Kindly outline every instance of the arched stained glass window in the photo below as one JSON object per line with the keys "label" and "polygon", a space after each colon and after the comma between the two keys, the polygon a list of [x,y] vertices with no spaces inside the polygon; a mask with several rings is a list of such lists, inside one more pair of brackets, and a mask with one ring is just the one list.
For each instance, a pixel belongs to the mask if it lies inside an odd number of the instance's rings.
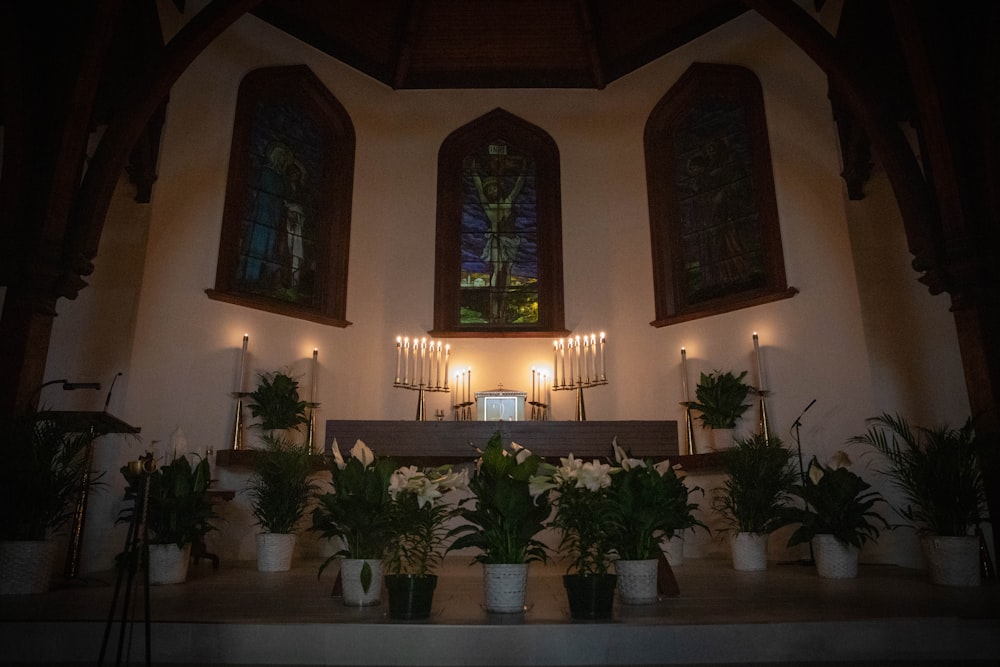
{"label": "arched stained glass window", "polygon": [[435,335],[546,335],[563,330],[561,235],[558,151],[548,133],[499,109],[453,132],[442,145],[439,155],[435,319]]}

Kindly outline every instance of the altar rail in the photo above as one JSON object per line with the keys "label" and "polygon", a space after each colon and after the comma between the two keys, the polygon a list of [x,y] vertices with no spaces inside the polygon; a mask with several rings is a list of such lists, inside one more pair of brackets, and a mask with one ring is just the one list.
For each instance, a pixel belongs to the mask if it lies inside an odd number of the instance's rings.
{"label": "altar rail", "polygon": [[334,437],[345,457],[356,440],[361,439],[378,455],[390,456],[402,460],[415,459],[426,465],[472,461],[477,457],[476,449],[484,447],[495,432],[500,429],[505,446],[512,441],[545,458],[554,459],[572,453],[578,458],[607,458],[613,456],[612,445],[614,439],[634,457],[671,458],[678,456],[677,422],[672,421],[405,421],[327,420],[324,450],[329,453]]}

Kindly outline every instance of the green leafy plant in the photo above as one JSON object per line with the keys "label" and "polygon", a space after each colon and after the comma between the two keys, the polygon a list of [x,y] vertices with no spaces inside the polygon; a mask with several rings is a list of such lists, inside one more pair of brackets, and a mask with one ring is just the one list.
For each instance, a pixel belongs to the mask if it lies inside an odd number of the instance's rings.
{"label": "green leafy plant", "polygon": [[619,526],[617,507],[611,495],[612,474],[620,470],[597,460],[586,462],[574,458],[571,453],[567,458],[561,458],[559,468],[543,462],[538,474],[530,480],[534,489],[552,489],[551,500],[556,512],[548,525],[561,533],[559,551],[570,558],[569,572],[586,576],[607,575],[612,560]]}
{"label": "green leafy plant", "polygon": [[313,468],[308,445],[295,443],[277,436],[264,436],[264,449],[254,452],[251,475],[247,483],[253,517],[264,533],[292,534],[303,516],[310,500],[319,487],[311,479]]}
{"label": "green leafy plant", "polygon": [[[398,466],[392,458],[378,457],[359,439],[352,448],[348,459],[344,461],[335,440],[333,444],[333,457],[329,466],[331,490],[316,496],[317,504],[312,513],[312,529],[327,539],[338,538],[343,541],[343,547],[323,562],[319,569],[319,575],[335,558],[382,559],[392,537],[391,497],[389,491],[390,478]],[[365,570],[362,570],[362,582],[367,590]],[[372,574],[366,563],[368,582]]]}
{"label": "green leafy plant", "polygon": [[846,467],[850,462],[846,455],[842,452],[838,454],[836,467],[820,464],[814,455],[810,462],[806,479],[803,483],[792,487],[791,494],[803,500],[805,507],[786,507],[783,512],[788,522],[800,524],[789,538],[788,546],[807,543],[816,535],[831,534],[841,543],[861,548],[868,539],[875,540],[880,535],[879,525],[888,528],[888,524],[872,507],[883,499],[867,482]]}
{"label": "green leafy plant", "polygon": [[90,433],[72,434],[42,414],[33,411],[8,418],[2,427],[3,437],[4,461],[0,469],[0,540],[44,540],[62,529],[72,517],[78,500],[85,487],[97,485],[99,476],[89,470],[86,451],[93,437]]}
{"label": "green leafy plant", "polygon": [[[210,480],[209,460],[202,457],[194,467],[186,456],[175,457],[169,464],[146,473],[137,473],[127,465],[120,469],[127,482],[124,498],[134,504],[123,511],[120,520],[131,520],[141,491],[140,475],[148,475],[148,498],[146,512],[146,524],[151,544],[175,544],[180,547],[193,542],[216,528],[209,521],[217,517],[207,493]],[[148,453],[144,459],[148,468],[153,456]]]}
{"label": "green leafy plant", "polygon": [[752,390],[751,386],[743,382],[748,371],[744,371],[737,376],[730,372],[723,372],[716,370],[709,374],[701,373],[696,390],[696,400],[683,403],[687,407],[700,412],[697,418],[701,420],[706,427],[718,429],[732,429],[751,405],[744,402]]}
{"label": "green leafy plant", "polygon": [[299,425],[309,422],[305,411],[309,404],[299,398],[298,381],[283,372],[259,373],[259,385],[249,394],[251,415],[260,419],[258,426],[264,430],[297,429]]}
{"label": "green leafy plant", "polygon": [[468,484],[473,496],[461,504],[459,514],[467,523],[452,530],[450,534],[457,537],[449,550],[471,547],[479,550],[473,561],[492,564],[519,564],[535,561],[546,562],[547,556],[545,544],[534,538],[544,527],[551,511],[548,490],[540,490],[532,497],[530,480],[537,472],[542,459],[512,442],[509,450],[504,447],[500,431],[496,431],[481,454],[476,472]]}
{"label": "green leafy plant", "polygon": [[851,438],[851,442],[864,444],[873,448],[885,458],[884,467],[876,470],[885,476],[902,492],[906,504],[894,509],[912,525],[925,532],[943,536],[965,536],[974,534],[976,528],[988,515],[974,423],[971,417],[958,429],[945,426],[933,428],[911,427],[905,418],[885,413],[867,420],[869,427],[866,433]]}
{"label": "green leafy plant", "polygon": [[612,476],[611,496],[616,506],[619,525],[615,538],[618,557],[627,560],[645,560],[660,557],[660,539],[697,527],[707,529],[704,523],[696,519],[692,513],[699,505],[688,500],[693,492],[703,492],[700,487],[687,487],[680,466],[671,466],[668,459],[655,464],[651,461],[633,458],[615,441],[613,445],[615,460],[622,470]]}
{"label": "green leafy plant", "polygon": [[453,472],[450,466],[420,469],[415,466],[405,466],[397,469],[392,475],[389,482],[390,506],[390,540],[386,556],[387,572],[394,574],[410,574],[421,577],[431,575],[442,560],[446,549],[448,530],[447,523],[458,515],[458,504],[445,499],[445,494],[454,490],[465,490],[468,485],[468,475],[466,471]]}
{"label": "green leafy plant", "polygon": [[790,488],[798,481],[798,474],[792,466],[793,453],[784,447],[779,438],[766,438],[762,435],[757,434],[737,441],[732,448],[723,452],[723,467],[728,476],[714,493],[713,507],[733,530],[739,532],[767,534],[784,525],[783,509],[789,499]]}

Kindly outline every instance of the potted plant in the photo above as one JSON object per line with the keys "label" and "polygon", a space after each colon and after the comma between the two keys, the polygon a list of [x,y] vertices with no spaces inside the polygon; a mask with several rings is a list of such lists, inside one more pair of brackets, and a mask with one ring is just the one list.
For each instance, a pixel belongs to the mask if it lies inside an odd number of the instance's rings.
{"label": "potted plant", "polygon": [[559,468],[543,462],[538,474],[531,482],[535,489],[552,489],[551,499],[555,512],[548,526],[557,530],[561,535],[559,551],[571,560],[563,579],[572,619],[602,619],[611,617],[617,576],[610,571],[619,525],[617,507],[611,494],[612,474],[620,470],[597,460],[585,462],[570,455],[561,459]]}
{"label": "potted plant", "polygon": [[631,458],[615,439],[613,446],[615,461],[622,470],[612,476],[611,493],[619,525],[614,538],[617,557],[615,564],[621,601],[627,604],[648,604],[658,601],[657,575],[659,558],[663,557],[660,545],[662,539],[678,532],[696,527],[708,528],[691,513],[699,506],[690,501],[690,495],[701,488],[687,486],[679,466],[671,466],[669,459],[657,463],[647,460]]}
{"label": "potted plant", "polygon": [[258,570],[264,572],[286,571],[290,569],[296,538],[296,530],[317,487],[311,480],[313,466],[307,444],[294,442],[280,437],[265,436],[265,448],[256,452],[252,462],[252,472],[246,485],[251,501],[252,514],[261,531],[256,537]]}
{"label": "potted plant", "polygon": [[778,438],[755,435],[735,441],[734,446],[723,453],[723,469],[727,476],[720,487],[714,493],[713,508],[722,518],[732,532],[730,543],[734,569],[742,571],[764,570],[767,566],[767,541],[769,533],[786,524],[782,509],[789,498],[790,489],[798,481],[798,474],[792,466],[793,454]]}
{"label": "potted plant", "polygon": [[696,400],[685,402],[684,405],[699,412],[698,416],[704,427],[711,430],[714,450],[726,449],[733,444],[733,433],[738,421],[751,405],[745,401],[753,388],[743,381],[748,371],[743,371],[737,376],[731,371],[723,372],[716,370],[710,373],[701,373],[696,390]]}
{"label": "potted plant", "polygon": [[437,581],[436,568],[443,561],[448,533],[447,523],[458,514],[457,504],[445,499],[445,494],[453,490],[465,490],[468,485],[468,471],[453,472],[450,466],[419,469],[415,465],[397,468],[390,478],[389,487],[390,540],[385,559],[385,580],[389,601],[389,617],[407,620],[427,618],[430,614],[433,595]]}
{"label": "potted plant", "polygon": [[477,468],[468,485],[473,497],[462,502],[459,516],[467,522],[450,532],[457,537],[449,549],[476,548],[479,552],[473,560],[483,564],[487,611],[503,613],[523,612],[528,565],[534,561],[546,562],[546,546],[535,537],[543,529],[551,510],[548,490],[538,489],[533,497],[529,479],[536,475],[542,459],[515,443],[505,449],[499,429],[489,440],[477,463]]}
{"label": "potted plant", "polygon": [[97,484],[97,476],[90,471],[87,453],[93,437],[88,433],[69,433],[55,422],[31,411],[7,419],[3,427],[4,461],[0,472],[0,594],[30,594],[46,592],[50,589],[60,544],[54,538],[72,517],[84,488]]}
{"label": "potted plant", "polygon": [[[120,469],[127,482],[124,498],[133,504],[122,512],[121,520],[134,520],[134,514],[143,497],[140,476],[145,474],[148,491],[145,512],[145,521],[148,543],[148,579],[151,584],[171,584],[185,581],[193,542],[203,539],[208,532],[215,529],[209,521],[217,517],[207,493],[210,482],[210,471],[208,458],[200,458],[194,466],[186,456],[177,456],[168,464],[157,467],[151,464],[143,468],[148,472],[138,472],[127,464]],[[152,454],[146,454],[145,460],[152,462]]]}
{"label": "potted plant", "polygon": [[788,522],[799,524],[788,540],[788,547],[811,542],[819,575],[826,578],[851,578],[857,575],[859,551],[868,539],[876,540],[880,532],[878,523],[887,528],[888,524],[872,507],[883,500],[878,492],[871,490],[871,486],[848,468],[850,461],[845,452],[838,452],[830,465],[820,464],[815,456],[810,461],[806,478],[803,483],[792,487],[791,494],[803,500],[804,507],[786,507],[783,511]]}
{"label": "potted plant", "polygon": [[902,492],[905,504],[894,509],[921,534],[920,540],[932,582],[941,585],[975,586],[980,584],[980,560],[977,528],[988,516],[974,423],[970,417],[958,430],[948,426],[912,428],[903,416],[884,414],[867,420],[869,427],[866,433],[853,437],[850,441],[871,446],[884,458],[883,467],[877,470]]}
{"label": "potted plant", "polygon": [[393,458],[377,457],[363,441],[357,440],[347,460],[343,458],[334,439],[330,466],[330,490],[317,496],[317,504],[312,513],[312,530],[318,532],[323,538],[340,540],[342,547],[324,561],[319,568],[319,577],[330,562],[341,559],[340,580],[342,584],[344,604],[350,606],[366,606],[379,604],[381,597],[382,573],[381,562],[392,536],[389,486],[391,477],[397,466]]}
{"label": "potted plant", "polygon": [[290,435],[298,431],[298,427],[307,421],[305,410],[307,403],[299,398],[297,381],[282,372],[260,373],[258,386],[249,396],[251,413],[260,421],[255,425],[261,429],[263,448],[253,453],[251,475],[247,481],[252,513],[261,531],[256,538],[258,571],[286,571],[290,569],[296,538],[296,526],[304,514],[309,500],[317,488],[310,480],[312,468],[308,443],[297,443]]}

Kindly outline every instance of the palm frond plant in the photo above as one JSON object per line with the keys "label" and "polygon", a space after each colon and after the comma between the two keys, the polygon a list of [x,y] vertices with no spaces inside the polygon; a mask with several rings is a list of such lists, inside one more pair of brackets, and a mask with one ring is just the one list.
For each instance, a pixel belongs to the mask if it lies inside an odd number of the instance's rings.
{"label": "palm frond plant", "polygon": [[903,495],[905,504],[895,509],[909,524],[922,532],[943,536],[974,536],[976,528],[988,517],[982,474],[978,454],[978,446],[973,419],[969,418],[959,429],[943,426],[933,428],[913,427],[901,416],[884,413],[867,420],[869,427],[864,434],[853,437],[850,441],[870,446],[883,457],[884,461],[877,471],[886,476]]}
{"label": "palm frond plant", "polygon": [[313,466],[307,444],[295,443],[275,435],[264,435],[264,448],[256,452],[252,462],[252,472],[246,485],[251,501],[251,511],[256,523],[264,533],[283,534],[294,534],[300,520],[304,515],[310,500],[319,487],[311,479],[313,472]]}
{"label": "palm frond plant", "polygon": [[734,446],[723,453],[723,468],[727,477],[713,495],[713,507],[732,531],[767,535],[786,523],[782,511],[789,498],[791,489],[798,479],[798,475],[793,466],[793,452],[786,448],[778,438],[756,434],[736,441]]}

